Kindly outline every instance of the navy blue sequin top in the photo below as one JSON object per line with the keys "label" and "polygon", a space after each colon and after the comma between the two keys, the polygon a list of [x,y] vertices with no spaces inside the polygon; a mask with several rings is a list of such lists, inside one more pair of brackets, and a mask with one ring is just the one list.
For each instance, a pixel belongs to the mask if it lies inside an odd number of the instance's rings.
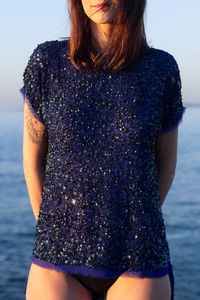
{"label": "navy blue sequin top", "polygon": [[35,244],[31,257],[33,262],[42,266],[65,272],[105,278],[116,277],[128,270],[137,277],[159,277],[167,274],[172,266],[160,201],[155,152],[155,145],[157,136],[177,127],[181,121],[185,108],[182,103],[180,73],[177,63],[172,55],[165,51],[151,47],[145,55],[135,67],[117,72],[102,69],[94,74],[75,68],[69,59],[67,41],[45,41],[38,45],[31,55],[23,75],[24,85],[20,90],[36,118],[46,126],[48,135],[48,150],[46,159],[45,180],[42,190],[42,200],[38,220],[36,225]]}

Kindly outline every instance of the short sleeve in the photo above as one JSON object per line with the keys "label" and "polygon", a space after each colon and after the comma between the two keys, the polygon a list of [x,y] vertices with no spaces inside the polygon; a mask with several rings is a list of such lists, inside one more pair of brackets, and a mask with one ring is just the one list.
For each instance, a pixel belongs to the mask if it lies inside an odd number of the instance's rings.
{"label": "short sleeve", "polygon": [[185,112],[186,108],[187,107],[183,106],[182,99],[182,86],[179,68],[174,58],[172,56],[171,67],[171,71],[166,78],[165,85],[165,90],[162,104],[161,121],[161,132],[159,133],[164,133],[169,131],[178,127],[182,120],[184,112]]}
{"label": "short sleeve", "polygon": [[34,50],[29,59],[26,67],[23,74],[23,86],[20,90],[23,96],[24,100],[29,106],[29,107],[34,115],[39,121],[45,125],[44,123],[43,114],[43,88],[45,79],[44,76],[44,61],[41,46],[43,44],[39,44],[35,50]]}

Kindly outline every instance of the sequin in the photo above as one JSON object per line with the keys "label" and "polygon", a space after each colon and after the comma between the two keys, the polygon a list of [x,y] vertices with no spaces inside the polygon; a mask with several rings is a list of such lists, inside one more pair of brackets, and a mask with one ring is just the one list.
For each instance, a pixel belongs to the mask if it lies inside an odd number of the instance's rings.
{"label": "sequin", "polygon": [[155,155],[155,143],[158,135],[177,127],[181,121],[185,108],[182,103],[180,73],[177,63],[172,55],[165,51],[150,47],[148,52],[136,66],[116,73],[103,69],[94,74],[77,69],[71,64],[68,54],[68,42],[55,40],[39,44],[31,56],[23,75],[24,85],[21,91],[26,96],[35,115],[47,128],[49,140],[45,174],[45,181],[42,191],[42,200],[36,230],[35,243],[32,255],[33,261],[67,272],[104,277],[114,277],[131,270],[135,274],[146,274],[150,277],[163,275],[170,264],[170,255],[159,197]]}

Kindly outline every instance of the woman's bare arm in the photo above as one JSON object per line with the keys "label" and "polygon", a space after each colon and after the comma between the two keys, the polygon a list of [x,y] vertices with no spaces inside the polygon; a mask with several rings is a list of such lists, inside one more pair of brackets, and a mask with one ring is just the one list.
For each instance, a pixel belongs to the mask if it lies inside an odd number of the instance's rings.
{"label": "woman's bare arm", "polygon": [[29,196],[31,204],[36,221],[37,221],[41,202],[41,196],[42,188],[44,183],[45,165],[45,159],[47,151],[47,136],[46,127],[40,122],[35,118],[27,103],[25,101],[24,106],[24,119],[23,142],[23,164],[24,174]]}
{"label": "woman's bare arm", "polygon": [[157,138],[156,143],[156,159],[158,172],[159,190],[161,201],[161,205],[163,204],[165,199],[172,184],[174,178],[176,166],[177,159],[177,155],[178,133],[178,127],[176,127],[176,128],[165,133],[160,134]]}

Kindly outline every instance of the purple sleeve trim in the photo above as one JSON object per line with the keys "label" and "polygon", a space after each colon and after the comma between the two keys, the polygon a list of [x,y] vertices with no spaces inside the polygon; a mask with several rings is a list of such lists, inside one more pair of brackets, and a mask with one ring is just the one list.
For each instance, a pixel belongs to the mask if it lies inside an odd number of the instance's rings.
{"label": "purple sleeve trim", "polygon": [[182,122],[184,113],[185,113],[186,107],[183,106],[182,111],[181,117],[180,118],[178,122],[171,126],[161,132],[161,134],[164,133],[168,132],[178,127],[180,124]]}
{"label": "purple sleeve trim", "polygon": [[25,100],[25,88],[23,87],[18,91],[20,91],[24,98]]}
{"label": "purple sleeve trim", "polygon": [[[75,266],[67,265],[59,266],[49,262],[37,259],[32,255],[30,257],[33,263],[45,268],[49,269],[53,269],[59,272],[62,272],[72,274],[77,274],[87,276],[97,277],[104,278],[109,278],[118,277],[126,271],[118,271],[102,270],[102,271],[94,269],[89,268],[85,266]],[[140,272],[129,272],[129,276],[135,277],[138,278],[146,278],[144,277],[156,278],[161,277],[169,273],[170,269],[172,268],[172,264],[169,262],[167,267],[163,270],[159,270],[154,272],[144,272],[138,271]]]}
{"label": "purple sleeve trim", "polygon": [[24,101],[24,103],[27,103],[29,107],[29,108],[36,119],[44,125],[46,124],[43,122],[43,121],[38,115],[35,111],[31,104],[29,100],[26,96],[25,92],[25,88],[23,87],[20,89],[19,90],[21,93],[23,97]]}

